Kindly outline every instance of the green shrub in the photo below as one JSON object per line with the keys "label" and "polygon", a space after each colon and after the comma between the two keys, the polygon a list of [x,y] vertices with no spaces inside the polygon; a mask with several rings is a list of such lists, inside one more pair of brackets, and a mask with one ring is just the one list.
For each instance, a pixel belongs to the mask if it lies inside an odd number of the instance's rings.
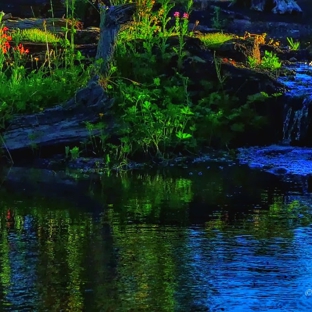
{"label": "green shrub", "polygon": [[265,54],[262,59],[260,65],[263,68],[272,70],[279,69],[282,65],[277,55],[272,52],[266,51],[265,50]]}
{"label": "green shrub", "polygon": [[291,50],[298,50],[300,46],[300,42],[297,41],[296,43],[293,39],[294,38],[288,37],[287,36],[287,41],[289,45]]}
{"label": "green shrub", "polygon": [[233,39],[234,36],[230,34],[227,34],[219,32],[217,33],[210,33],[202,35],[199,37],[206,47],[211,49],[215,49],[219,47],[225,42],[229,40]]}
{"label": "green shrub", "polygon": [[41,43],[45,43],[47,42],[52,43],[56,43],[60,41],[60,38],[58,37],[54,34],[48,31],[43,31],[39,29],[33,28],[31,29],[27,29],[21,30],[17,29],[17,30],[12,32],[11,34],[13,40],[19,42],[23,41],[27,41]]}

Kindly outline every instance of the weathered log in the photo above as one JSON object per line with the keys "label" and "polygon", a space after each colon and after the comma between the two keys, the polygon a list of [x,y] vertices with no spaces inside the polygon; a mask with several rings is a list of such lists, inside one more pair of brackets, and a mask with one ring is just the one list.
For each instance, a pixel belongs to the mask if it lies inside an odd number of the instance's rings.
{"label": "weathered log", "polygon": [[[66,27],[66,23],[70,28],[73,22],[69,19],[61,18],[26,18],[24,19],[16,17],[10,17],[5,19],[4,20],[4,25],[10,29],[31,29],[36,28],[42,30],[46,29],[51,32],[58,33],[64,32],[64,27]],[[79,22],[74,22],[74,27],[78,29],[81,28]],[[45,22],[45,27],[44,25]]]}
{"label": "weathered log", "polygon": [[[10,123],[3,136],[6,144],[1,147],[8,149],[11,153],[25,151],[35,146],[39,149],[46,147],[50,148],[64,146],[78,143],[89,139],[90,134],[86,127],[85,122],[96,123],[104,118],[104,122],[108,121],[109,110],[113,104],[113,99],[109,98],[102,86],[98,82],[99,78],[96,74],[90,81],[86,87],[78,91],[75,96],[66,103],[45,110],[36,114],[16,116]],[[113,56],[114,48],[120,24],[129,21],[136,5],[132,4],[127,4],[111,8],[104,13],[105,18],[101,24],[101,30],[100,39],[97,52],[97,59],[103,59],[103,63],[106,66],[100,69],[104,75],[109,62]]]}
{"label": "weathered log", "polygon": [[62,144],[67,145],[73,142],[79,142],[84,139],[88,139],[89,134],[86,128],[85,122],[96,123],[100,118],[99,114],[105,114],[113,104],[113,100],[108,97],[101,86],[97,82],[95,77],[93,81],[90,81],[87,87],[82,89],[77,92],[75,98],[70,99],[67,103],[50,108],[45,110],[40,113],[29,115],[20,115],[13,119],[5,132],[4,137],[7,148],[11,151],[24,149],[33,146],[42,147]]}

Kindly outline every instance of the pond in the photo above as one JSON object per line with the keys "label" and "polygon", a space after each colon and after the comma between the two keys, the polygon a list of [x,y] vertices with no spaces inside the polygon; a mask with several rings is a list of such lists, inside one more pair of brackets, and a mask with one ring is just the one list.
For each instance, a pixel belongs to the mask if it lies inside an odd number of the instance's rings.
{"label": "pond", "polygon": [[195,164],[192,168],[171,168],[158,171],[125,173],[120,176],[97,175],[77,176],[72,172],[59,172],[22,168],[14,168],[2,174],[0,193],[1,208],[0,265],[0,311],[202,311],[312,311],[312,198],[309,192],[303,193],[300,179],[283,180],[279,177],[230,163]]}

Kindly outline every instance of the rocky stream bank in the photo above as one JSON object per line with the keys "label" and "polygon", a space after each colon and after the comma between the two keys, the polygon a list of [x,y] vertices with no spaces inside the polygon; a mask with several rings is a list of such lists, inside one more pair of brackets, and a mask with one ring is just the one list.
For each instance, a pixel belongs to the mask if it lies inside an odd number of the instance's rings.
{"label": "rocky stream bank", "polygon": [[[312,59],[312,49],[307,40],[312,35],[311,26],[306,18],[298,19],[298,15],[282,15],[264,12],[246,11],[246,8],[231,6],[229,1],[210,1],[206,8],[195,8],[190,17],[190,30],[194,30],[194,37],[186,37],[185,48],[189,55],[183,65],[183,73],[193,81],[203,80],[217,81],[214,59],[216,56],[221,60],[222,74],[227,77],[223,86],[224,90],[243,99],[255,93],[264,92],[270,95],[281,93],[281,97],[254,106],[258,113],[266,116],[269,121],[268,126],[258,132],[246,133],[237,144],[241,146],[248,145],[268,145],[279,142],[297,145],[309,145],[310,127],[311,122],[309,110],[301,107],[309,107],[310,91],[303,86],[309,82],[310,73],[309,64]],[[72,146],[88,138],[89,134],[82,121],[88,120],[94,123],[99,122],[99,113],[104,113],[108,132],[113,133],[117,126],[113,117],[110,113],[114,100],[109,98],[97,81],[97,77],[92,77],[87,87],[79,90],[74,98],[63,104],[36,114],[24,116],[16,116],[11,122],[4,134],[5,149],[10,151],[13,159],[18,159],[21,155],[28,160],[33,158],[31,147],[34,143],[40,151],[40,156],[49,159],[55,155],[62,153],[67,145]],[[239,149],[238,160],[242,163],[278,174],[295,174],[308,175],[310,170],[310,149],[274,145],[270,147],[253,147],[249,149]],[[264,36],[258,47],[262,57],[265,51],[274,52],[283,63],[282,69],[276,74],[269,71],[260,71],[248,68],[246,64],[248,59],[254,52],[256,36]],[[88,57],[99,57],[97,42],[101,40],[100,27],[81,28],[77,26],[75,37],[76,48]],[[220,11],[220,21],[224,21],[222,31],[233,34],[233,38],[213,50],[207,49],[200,39],[205,33],[220,31],[213,22],[216,12],[216,5]],[[5,21],[5,25],[10,28],[22,28],[40,27],[43,19],[33,18],[22,19],[8,16]],[[88,160],[79,157],[72,167],[95,169],[102,162],[98,159]],[[285,37],[291,37],[301,42],[300,49],[292,51],[287,44]],[[65,21],[61,19],[57,21],[46,19],[48,27],[57,26],[60,31]],[[48,167],[60,160],[58,155],[54,160],[39,161]],[[129,17],[113,25],[121,25],[128,23]],[[169,42],[172,47],[178,43],[174,37]],[[111,9],[112,21],[118,16]],[[134,163],[127,168],[141,167]],[[306,1],[297,1],[302,6],[306,5]],[[301,86],[301,94],[298,98],[298,86]],[[37,50],[38,56],[46,51]],[[304,80],[301,76],[305,65]],[[246,31],[250,36],[245,37]],[[199,92],[195,88],[194,93]]]}

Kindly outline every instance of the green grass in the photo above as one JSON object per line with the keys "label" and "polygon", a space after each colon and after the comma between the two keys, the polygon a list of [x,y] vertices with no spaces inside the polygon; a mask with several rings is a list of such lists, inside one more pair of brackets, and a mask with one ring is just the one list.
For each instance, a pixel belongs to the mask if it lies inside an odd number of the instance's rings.
{"label": "green grass", "polygon": [[56,43],[60,41],[60,38],[59,38],[54,34],[50,32],[46,31],[46,32],[39,29],[34,28],[30,29],[18,30],[12,33],[12,38],[15,42],[16,40],[20,42],[23,41],[27,41],[39,43],[45,43],[47,42],[52,43]]}
{"label": "green grass", "polygon": [[230,34],[227,34],[219,32],[217,33],[210,33],[199,36],[199,38],[204,44],[207,48],[211,48],[212,49],[220,47],[223,43],[234,38],[234,36]]}

